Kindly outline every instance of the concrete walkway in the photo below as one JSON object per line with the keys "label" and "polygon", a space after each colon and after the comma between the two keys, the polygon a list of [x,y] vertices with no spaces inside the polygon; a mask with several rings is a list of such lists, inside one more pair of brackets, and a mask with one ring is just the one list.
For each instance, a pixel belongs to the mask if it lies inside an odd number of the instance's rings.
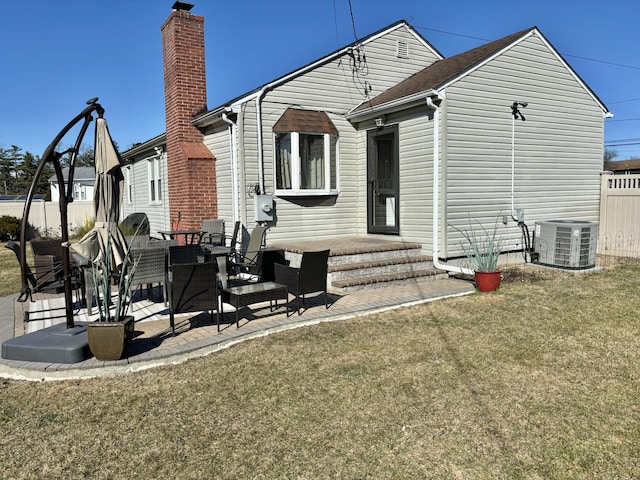
{"label": "concrete walkway", "polygon": [[[240,342],[291,329],[325,322],[342,320],[455,296],[470,294],[476,290],[470,282],[449,278],[432,281],[417,281],[407,285],[364,290],[342,295],[329,295],[330,308],[325,308],[323,295],[313,296],[307,299],[306,308],[301,315],[294,313],[287,316],[283,307],[272,312],[267,304],[253,305],[240,311],[240,326],[236,329],[234,308],[225,304],[220,333],[208,314],[185,314],[176,317],[176,335],[172,337],[169,325],[168,310],[163,303],[140,299],[134,302],[131,312],[136,318],[135,337],[127,352],[127,358],[113,362],[98,361],[94,358],[72,364],[56,364],[37,362],[28,362],[0,359],[0,377],[28,380],[59,380],[111,376],[166,365],[178,364],[192,358],[200,357],[234,345]],[[17,303],[15,295],[0,299],[0,341],[44,327],[48,324],[64,322],[63,310],[54,310],[65,307],[61,297],[40,298],[35,302]],[[56,318],[39,320],[36,311],[44,308],[59,312]],[[86,315],[86,309],[78,309],[73,321],[85,321],[95,319]],[[30,320],[26,325],[23,319],[26,308],[30,311]]]}

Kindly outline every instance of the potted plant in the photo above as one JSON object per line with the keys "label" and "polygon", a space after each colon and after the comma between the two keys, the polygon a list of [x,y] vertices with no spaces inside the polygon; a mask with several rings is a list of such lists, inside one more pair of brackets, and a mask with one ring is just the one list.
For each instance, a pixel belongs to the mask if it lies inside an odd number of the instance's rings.
{"label": "potted plant", "polygon": [[134,317],[127,314],[131,303],[131,285],[137,264],[131,256],[130,250],[127,245],[123,245],[124,257],[121,265],[114,267],[111,260],[111,249],[113,240],[112,223],[108,223],[106,243],[104,251],[92,262],[91,271],[91,276],[94,286],[99,318],[95,321],[88,324],[87,329],[89,347],[97,360],[117,360],[121,358],[132,338],[134,330]]}
{"label": "potted plant", "polygon": [[498,261],[504,245],[504,240],[498,233],[498,218],[496,220],[492,231],[488,231],[483,225],[476,221],[477,227],[470,221],[469,229],[465,230],[453,227],[463,235],[465,241],[462,243],[462,247],[474,273],[476,286],[480,292],[488,292],[497,290],[500,284],[501,274],[498,268]]}

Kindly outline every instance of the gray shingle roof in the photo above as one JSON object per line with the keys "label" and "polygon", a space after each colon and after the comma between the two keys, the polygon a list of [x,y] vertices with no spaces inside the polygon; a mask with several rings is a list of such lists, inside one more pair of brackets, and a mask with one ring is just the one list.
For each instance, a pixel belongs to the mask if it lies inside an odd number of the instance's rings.
{"label": "gray shingle roof", "polygon": [[354,113],[422,92],[437,89],[476,66],[536,28],[531,27],[459,54],[436,62],[416,73],[355,109]]}
{"label": "gray shingle roof", "polygon": [[[86,182],[87,181],[93,182],[95,178],[95,167],[76,167],[74,171],[74,181],[78,182],[82,181]],[[69,167],[64,167],[62,170],[64,180],[67,181],[68,179]],[[48,179],[51,184],[57,181],[56,175],[55,174]]]}

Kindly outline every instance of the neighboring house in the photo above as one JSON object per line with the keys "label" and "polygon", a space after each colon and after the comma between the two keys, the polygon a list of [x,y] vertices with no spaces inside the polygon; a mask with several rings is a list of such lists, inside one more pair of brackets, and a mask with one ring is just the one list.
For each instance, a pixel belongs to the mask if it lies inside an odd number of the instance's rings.
{"label": "neighboring house", "polygon": [[[77,167],[74,169],[73,188],[73,199],[77,201],[87,201],[93,199],[93,195],[95,176],[95,167]],[[60,198],[60,191],[56,176],[54,173],[48,180],[50,185],[52,202],[59,202]],[[65,166],[62,170],[65,186],[68,184],[69,168]]]}
{"label": "neighboring house", "polygon": [[604,162],[604,170],[612,172],[619,175],[630,174],[636,174],[640,173],[640,159],[627,159],[629,160],[614,161]]}
{"label": "neighboring house", "polygon": [[[446,59],[405,21],[400,21],[213,109],[206,109],[204,57],[204,19],[185,10],[173,11],[162,27],[165,74],[167,132],[124,152],[126,193],[124,214],[142,210],[150,216],[152,232],[173,227],[196,228],[203,218],[223,218],[230,223],[238,219],[250,227],[256,220],[270,222],[269,242],[290,239],[314,239],[347,235],[386,235],[385,238],[422,243],[424,251],[445,258],[460,256],[460,237],[451,226],[465,227],[471,218],[489,226],[504,215],[509,249],[522,248],[520,227],[511,219],[519,209],[527,223],[558,218],[597,221],[606,107],[535,26]],[[191,35],[176,35],[178,29]]]}

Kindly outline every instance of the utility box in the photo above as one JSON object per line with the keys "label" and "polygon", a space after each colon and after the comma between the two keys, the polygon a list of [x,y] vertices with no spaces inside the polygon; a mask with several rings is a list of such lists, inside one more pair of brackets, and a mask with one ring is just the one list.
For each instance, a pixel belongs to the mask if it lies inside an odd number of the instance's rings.
{"label": "utility box", "polygon": [[594,222],[563,220],[536,221],[535,230],[534,250],[538,255],[538,263],[550,266],[569,269],[579,269],[594,268],[596,261],[598,225]]}
{"label": "utility box", "polygon": [[272,222],[274,219],[274,204],[272,195],[254,195],[254,216],[256,222]]}

